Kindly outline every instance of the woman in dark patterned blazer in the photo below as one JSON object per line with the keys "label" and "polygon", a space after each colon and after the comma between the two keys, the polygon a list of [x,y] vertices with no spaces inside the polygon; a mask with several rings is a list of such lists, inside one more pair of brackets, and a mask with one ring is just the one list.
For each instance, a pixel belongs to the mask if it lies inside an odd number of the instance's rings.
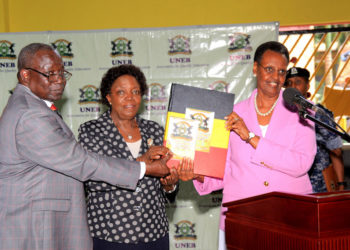
{"label": "woman in dark patterned blazer", "polygon": [[[176,190],[178,179],[176,169],[167,178],[162,179],[146,176],[139,181],[135,191],[119,188],[103,182],[89,181],[85,183],[87,198],[87,210],[89,227],[94,243],[94,249],[158,249],[162,250],[169,249],[168,220],[165,210],[166,195]],[[162,145],[164,130],[159,124],[153,121],[143,119],[137,115],[142,96],[146,92],[147,88],[145,76],[138,67],[131,65],[122,65],[108,70],[101,82],[101,88],[102,102],[111,108],[101,115],[98,119],[89,121],[81,125],[79,129],[79,140],[84,148],[102,155],[135,160],[143,154],[152,146]]]}

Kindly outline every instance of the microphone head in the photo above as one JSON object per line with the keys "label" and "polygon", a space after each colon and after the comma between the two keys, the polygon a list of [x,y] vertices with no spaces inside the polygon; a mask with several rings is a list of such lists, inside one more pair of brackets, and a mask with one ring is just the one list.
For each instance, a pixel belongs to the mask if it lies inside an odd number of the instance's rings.
{"label": "microphone head", "polygon": [[300,96],[302,96],[301,92],[299,91],[295,88],[286,88],[283,93],[283,98],[286,103],[290,105],[294,105],[295,99],[295,97]]}

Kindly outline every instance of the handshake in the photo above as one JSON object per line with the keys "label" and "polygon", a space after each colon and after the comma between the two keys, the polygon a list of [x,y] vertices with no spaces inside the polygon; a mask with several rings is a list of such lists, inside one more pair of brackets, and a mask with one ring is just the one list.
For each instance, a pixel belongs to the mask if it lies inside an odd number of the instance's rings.
{"label": "handshake", "polygon": [[169,168],[166,164],[168,160],[172,158],[173,154],[169,149],[163,146],[151,146],[145,154],[136,159],[138,161],[142,161],[146,163],[146,171],[145,175],[157,177],[161,177],[160,180],[165,190],[168,191],[173,188],[179,179],[186,181],[193,179],[196,179],[203,182],[204,176],[194,174],[193,160],[186,158],[182,159],[177,167],[169,169]]}

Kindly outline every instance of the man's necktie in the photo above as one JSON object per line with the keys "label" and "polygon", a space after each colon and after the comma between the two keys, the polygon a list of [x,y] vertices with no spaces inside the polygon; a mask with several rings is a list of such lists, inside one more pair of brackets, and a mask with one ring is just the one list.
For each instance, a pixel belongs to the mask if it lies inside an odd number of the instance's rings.
{"label": "man's necktie", "polygon": [[55,105],[53,103],[50,108],[52,110],[62,119],[62,117],[58,111]]}

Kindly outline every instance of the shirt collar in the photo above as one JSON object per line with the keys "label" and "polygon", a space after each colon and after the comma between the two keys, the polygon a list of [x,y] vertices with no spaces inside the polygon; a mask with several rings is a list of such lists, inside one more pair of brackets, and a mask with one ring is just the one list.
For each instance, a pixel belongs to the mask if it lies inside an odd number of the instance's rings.
{"label": "shirt collar", "polygon": [[49,108],[52,106],[53,102],[46,100],[44,100],[42,99]]}
{"label": "shirt collar", "polygon": [[52,106],[53,102],[46,100],[42,99],[38,97],[31,91],[29,87],[28,87],[23,84],[21,84],[22,86],[28,90],[34,95],[38,98],[45,102],[46,105],[50,108]]}

